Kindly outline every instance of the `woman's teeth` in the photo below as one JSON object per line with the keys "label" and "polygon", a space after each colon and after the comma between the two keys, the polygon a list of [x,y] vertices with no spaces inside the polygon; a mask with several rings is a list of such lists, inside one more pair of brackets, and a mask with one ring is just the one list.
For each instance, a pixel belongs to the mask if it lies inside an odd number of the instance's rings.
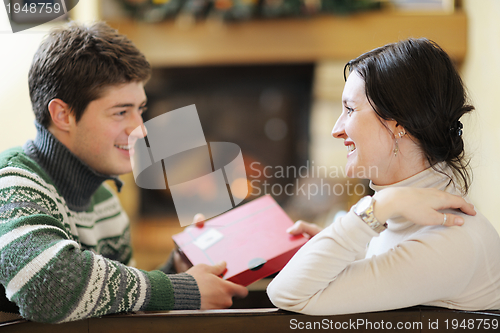
{"label": "woman's teeth", "polygon": [[128,145],[116,145],[114,146],[120,149],[126,150],[130,150],[130,146]]}
{"label": "woman's teeth", "polygon": [[348,144],[347,149],[348,153],[350,153],[356,149],[355,145],[353,144],[349,145]]}

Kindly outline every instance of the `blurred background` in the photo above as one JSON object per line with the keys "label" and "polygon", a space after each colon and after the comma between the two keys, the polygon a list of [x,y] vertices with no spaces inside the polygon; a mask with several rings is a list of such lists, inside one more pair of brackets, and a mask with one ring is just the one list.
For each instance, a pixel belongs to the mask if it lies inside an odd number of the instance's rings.
{"label": "blurred background", "polygon": [[[478,209],[500,230],[496,207],[499,198],[500,178],[496,168],[500,163],[500,131],[494,124],[500,121],[500,95],[496,86],[500,71],[498,59],[500,52],[500,2],[493,0],[426,0],[420,1],[316,0],[81,0],[69,14],[71,19],[86,22],[104,20],[130,38],[146,56],[153,66],[153,76],[146,86],[149,107],[145,120],[186,105],[196,104],[207,142],[224,141],[237,143],[242,150],[249,182],[239,182],[250,191],[249,200],[265,193],[271,193],[293,219],[304,219],[326,226],[338,211],[346,210],[365,193],[366,183],[343,178],[346,151],[342,141],[333,139],[330,133],[341,111],[344,64],[349,60],[378,46],[410,37],[426,37],[435,41],[449,53],[459,69],[477,111],[463,120],[467,150],[472,158],[474,177],[470,197]],[[27,79],[28,71],[33,55],[44,35],[54,26],[64,23],[65,18],[12,34],[5,6],[0,7],[0,151],[21,144],[35,136]],[[139,190],[130,174],[123,176],[126,184],[120,198],[132,221],[133,242],[139,268],[152,269],[166,259],[173,246],[171,235],[181,231],[169,191]],[[316,195],[294,191],[300,185],[319,190]],[[296,178],[292,171],[308,167],[308,176]],[[289,191],[290,195],[282,190],[290,183]]]}

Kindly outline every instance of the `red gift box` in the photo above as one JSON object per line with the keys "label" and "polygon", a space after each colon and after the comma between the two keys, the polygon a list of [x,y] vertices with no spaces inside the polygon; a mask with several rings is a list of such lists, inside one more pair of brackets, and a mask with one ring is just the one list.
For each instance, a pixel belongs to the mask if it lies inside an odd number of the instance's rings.
{"label": "red gift box", "polygon": [[301,236],[292,236],[286,233],[286,229],[293,225],[293,222],[270,195],[266,195],[209,220],[200,229],[194,225],[186,227],[184,231],[173,236],[174,241],[182,252],[193,265],[202,263],[213,265],[221,261],[227,261],[227,270],[223,277],[228,280],[241,285],[246,286],[281,270],[302,245],[307,242],[307,238]]}

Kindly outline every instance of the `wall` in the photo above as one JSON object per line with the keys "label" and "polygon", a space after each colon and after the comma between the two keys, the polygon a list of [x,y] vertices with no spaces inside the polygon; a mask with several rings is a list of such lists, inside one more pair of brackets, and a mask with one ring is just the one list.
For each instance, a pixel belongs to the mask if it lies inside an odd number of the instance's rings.
{"label": "wall", "polygon": [[[33,56],[44,36],[53,27],[61,23],[49,23],[21,32],[13,34],[11,31],[5,6],[0,5],[0,43],[1,47],[0,58],[0,71],[1,75],[0,86],[0,152],[13,146],[23,145],[26,140],[34,138],[36,134],[33,124],[34,118],[29,97],[28,82],[28,72]],[[84,22],[94,20],[98,15],[98,2],[94,0],[85,0],[80,2],[71,12],[72,17]]]}
{"label": "wall", "polygon": [[472,154],[472,164],[474,171],[474,180],[470,195],[477,208],[495,225],[496,229],[500,232],[500,219],[498,215],[500,180],[499,166],[500,162],[500,130],[498,126],[500,122],[500,97],[498,81],[500,77],[500,20],[500,0],[465,0],[464,4],[469,20],[468,28],[469,32],[468,53],[462,68],[463,79],[468,88],[473,103],[476,107],[477,112],[464,121],[464,129],[469,150]]}
{"label": "wall", "polygon": [[15,145],[21,145],[25,142],[27,138],[33,138],[35,134],[35,130],[33,125],[34,117],[31,111],[31,104],[29,99],[28,86],[28,72],[32,57],[42,39],[45,32],[39,30],[28,33],[20,33],[12,34],[5,10],[4,6],[0,4],[0,44],[2,50],[0,54],[0,71],[2,79],[0,81],[0,151]]}

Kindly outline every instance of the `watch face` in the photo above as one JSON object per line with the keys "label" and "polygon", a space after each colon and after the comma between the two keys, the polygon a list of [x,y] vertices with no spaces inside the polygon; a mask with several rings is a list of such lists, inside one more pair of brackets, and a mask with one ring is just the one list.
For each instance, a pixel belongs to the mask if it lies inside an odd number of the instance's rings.
{"label": "watch face", "polygon": [[360,214],[366,211],[370,206],[372,201],[372,197],[370,196],[366,196],[361,199],[360,199],[356,205],[355,209],[355,213],[359,215]]}

